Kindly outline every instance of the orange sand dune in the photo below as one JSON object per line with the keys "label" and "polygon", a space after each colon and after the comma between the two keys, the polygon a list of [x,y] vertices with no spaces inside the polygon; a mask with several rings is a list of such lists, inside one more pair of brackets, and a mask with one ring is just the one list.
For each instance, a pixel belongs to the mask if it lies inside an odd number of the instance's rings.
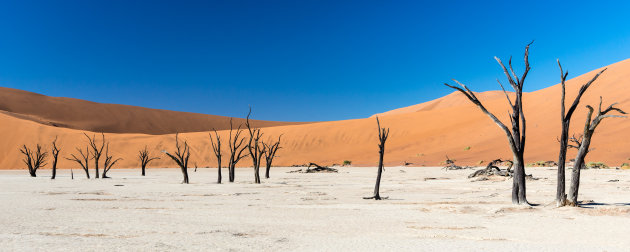
{"label": "orange sand dune", "polygon": [[[15,89],[0,87],[0,110],[17,117],[53,126],[99,132],[124,133],[166,134],[180,132],[195,132],[212,130],[214,128],[218,130],[229,129],[229,117],[154,109],[125,105],[99,103],[70,98],[58,97],[51,97],[35,93]],[[252,124],[261,127],[296,124],[301,123],[277,122],[252,120]],[[236,117],[233,122],[237,125],[245,121]]]}
{"label": "orange sand dune", "polygon": [[[380,114],[381,125],[392,129],[386,147],[385,165],[400,165],[405,161],[418,165],[437,165],[447,154],[461,164],[475,164],[482,160],[511,157],[504,134],[490,119],[458,94],[452,94],[437,100],[394,112]],[[283,145],[275,164],[285,166],[310,162],[325,164],[341,163],[345,160],[351,160],[354,165],[375,166],[378,160],[376,123],[374,118],[280,126],[263,128],[265,138],[274,138],[283,133]],[[528,124],[527,130],[526,162],[557,159],[558,145],[556,139],[560,132],[559,112],[560,86],[555,85],[545,89],[524,94],[525,113]],[[5,169],[22,168],[18,148],[22,143],[32,144],[39,142],[49,144],[55,135],[59,136],[62,147],[62,156],[67,156],[77,146],[85,146],[86,141],[82,130],[54,127],[7,115],[0,114],[0,154],[0,168]],[[589,89],[572,121],[572,132],[581,133],[585,118],[585,104],[597,105],[600,95],[604,97],[604,105],[618,101],[620,107],[630,111],[630,94],[628,90],[630,79],[630,59],[609,66],[607,72]],[[588,161],[602,161],[610,165],[617,166],[630,159],[630,119],[609,118],[605,120],[599,127],[593,139],[592,152],[587,156]],[[122,134],[111,133],[106,135],[111,142],[110,148],[116,155],[124,158],[119,167],[138,167],[137,151],[146,145],[155,153],[163,157],[150,166],[155,167],[175,167],[174,163],[166,159],[160,150],[173,150],[174,135]],[[207,132],[181,133],[180,138],[188,140],[192,147],[191,166],[216,166]],[[507,105],[503,93],[487,92],[480,96],[486,106],[500,118],[507,121]],[[571,103],[579,87],[594,75],[595,70],[567,82],[567,104]],[[65,160],[61,160],[60,167],[78,167]],[[239,165],[250,166],[252,161],[246,157]],[[222,138],[227,139],[227,131],[220,131]],[[572,149],[569,153],[570,158],[576,154]]]}

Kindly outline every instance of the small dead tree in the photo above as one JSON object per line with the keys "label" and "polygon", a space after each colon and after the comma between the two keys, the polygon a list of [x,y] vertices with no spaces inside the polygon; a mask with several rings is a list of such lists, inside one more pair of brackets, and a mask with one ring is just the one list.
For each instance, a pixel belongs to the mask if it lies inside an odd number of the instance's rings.
{"label": "small dead tree", "polygon": [[234,182],[235,178],[235,169],[237,164],[242,158],[247,156],[247,154],[243,155],[244,150],[247,149],[247,145],[244,145],[245,138],[240,137],[243,131],[241,128],[240,124],[233,135],[233,125],[232,118],[230,118],[230,128],[228,145],[230,152],[230,154],[228,162],[229,182]]}
{"label": "small dead tree", "polygon": [[148,147],[145,145],[144,149],[139,151],[138,158],[140,159],[141,165],[141,175],[144,176],[145,176],[145,174],[146,168],[149,163],[150,162],[157,159],[161,159],[158,157],[151,157],[151,155],[149,151],[148,152]]}
{"label": "small dead tree", "polygon": [[627,113],[616,107],[615,108],[616,103],[611,104],[608,108],[602,111],[602,99],[600,96],[600,101],[597,113],[593,119],[592,118],[594,110],[590,105],[587,105],[588,110],[587,117],[582,137],[581,139],[576,138],[572,138],[572,141],[578,145],[574,147],[578,147],[578,151],[572,172],[572,177],[568,200],[567,205],[574,206],[578,206],[578,195],[580,179],[580,171],[585,165],[585,158],[589,151],[591,140],[596,128],[604,118],[615,117],[620,118],[626,116],[616,115],[609,115],[610,112],[617,112],[623,114]]}
{"label": "small dead tree", "polygon": [[458,91],[463,94],[496,124],[502,129],[507,137],[513,156],[513,162],[515,167],[512,186],[512,200],[513,204],[529,204],[526,198],[524,154],[526,135],[526,122],[523,107],[523,94],[522,96],[524,82],[530,69],[528,57],[531,43],[526,46],[524,57],[525,69],[520,79],[516,74],[511,63],[511,57],[508,63],[509,71],[498,57],[494,57],[501,67],[510,84],[515,92],[515,99],[513,103],[501,82],[497,80],[503,91],[511,108],[510,119],[512,126],[512,131],[493,114],[487,110],[483,104],[478,99],[474,93],[463,84],[456,80],[453,80],[463,88],[461,88],[444,83],[445,85]]}
{"label": "small dead tree", "polygon": [[57,140],[57,138],[56,136],[54,140],[52,143],[52,149],[51,151],[53,159],[52,168],[52,175],[51,179],[55,179],[56,177],[56,172],[58,157],[60,150],[56,144]]}
{"label": "small dead tree", "polygon": [[266,164],[265,178],[270,178],[270,171],[272,164],[274,158],[275,158],[277,150],[281,149],[280,144],[282,135],[281,134],[278,138],[277,142],[270,144],[263,142],[263,147],[266,151],[264,153]]}
{"label": "small dead tree", "polygon": [[219,185],[222,181],[221,165],[222,163],[221,143],[221,139],[216,130],[214,129],[213,128],[215,135],[216,141],[216,145],[211,133],[208,134],[210,138],[213,151],[217,159],[217,167],[218,173],[217,182]]}
{"label": "small dead tree", "polygon": [[374,192],[374,195],[370,197],[364,197],[364,199],[374,199],[376,200],[387,199],[387,197],[381,197],[379,193],[380,187],[381,176],[384,169],[383,165],[385,146],[385,144],[389,134],[389,128],[385,129],[386,128],[381,128],[379,119],[376,117],[377,124],[378,128],[379,144],[378,143],[379,151],[379,163],[376,181]]}
{"label": "small dead tree", "polygon": [[255,179],[255,183],[260,184],[260,178],[259,171],[260,165],[263,155],[267,150],[262,143],[261,139],[263,134],[259,128],[254,128],[253,130],[249,121],[249,118],[251,114],[251,106],[249,112],[246,119],[246,126],[250,135],[247,147],[249,151],[249,154],[252,159],[253,166],[254,170]]}
{"label": "small dead tree", "polygon": [[94,135],[91,137],[84,133],[84,134],[88,139],[90,147],[91,145],[92,151],[92,159],[94,160],[95,170],[95,178],[99,178],[99,162],[100,158],[102,155],[104,148],[106,144],[104,133],[101,133],[102,137],[102,139],[100,147],[96,144],[96,136]]}
{"label": "small dead tree", "polygon": [[105,160],[102,174],[102,178],[111,178],[107,176],[107,172],[119,161],[123,159],[121,158],[113,159],[115,158],[111,155],[109,155],[109,142],[106,147],[105,154]]}
{"label": "small dead tree", "polygon": [[580,100],[583,95],[591,85],[607,69],[604,69],[599,72],[588,82],[581,86],[578,93],[569,109],[565,112],[565,83],[569,72],[564,72],[559,60],[557,60],[561,75],[561,91],[562,89],[561,98],[561,121],[562,129],[560,139],[559,138],[560,148],[558,161],[557,182],[556,205],[559,207],[566,205],[566,200],[567,196],[565,192],[565,171],[566,157],[568,146],[570,123],[573,114],[580,102]]}
{"label": "small dead tree", "polygon": [[81,148],[76,148],[76,149],[81,157],[82,158],[79,158],[73,154],[71,154],[71,158],[65,158],[68,160],[78,163],[85,172],[88,179],[90,179],[89,168],[90,153],[89,146],[86,146],[86,152],[84,153]]}
{"label": "small dead tree", "polygon": [[188,163],[190,155],[190,150],[189,146],[185,140],[183,144],[184,145],[180,145],[178,138],[178,134],[177,132],[175,136],[176,144],[176,151],[173,155],[164,150],[163,152],[168,156],[180,166],[182,174],[183,174],[183,179],[182,183],[187,184],[189,183],[188,172]]}
{"label": "small dead tree", "polygon": [[48,153],[46,151],[42,151],[41,145],[37,144],[34,152],[24,144],[20,150],[20,152],[25,155],[24,159],[22,160],[27,166],[29,173],[31,177],[36,177],[36,173],[39,168],[45,166]]}

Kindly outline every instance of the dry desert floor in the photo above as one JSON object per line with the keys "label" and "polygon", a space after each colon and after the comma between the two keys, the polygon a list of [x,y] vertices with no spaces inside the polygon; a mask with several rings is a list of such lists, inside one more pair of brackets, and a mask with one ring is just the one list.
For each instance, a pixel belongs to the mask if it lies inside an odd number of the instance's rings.
{"label": "dry desert floor", "polygon": [[630,247],[630,170],[584,170],[580,197],[586,203],[580,208],[566,207],[557,209],[552,202],[555,192],[555,170],[551,168],[528,168],[526,172],[540,179],[528,182],[528,199],[537,207],[513,206],[510,200],[511,180],[472,181],[466,177],[473,170],[447,171],[434,167],[387,167],[383,177],[381,195],[391,197],[382,201],[361,199],[372,194],[376,168],[341,168],[339,173],[304,174],[287,172],[298,168],[272,168],[272,179],[263,179],[263,184],[253,184],[253,170],[238,168],[235,183],[216,184],[216,169],[190,170],[191,185],[180,184],[181,176],[178,169],[149,169],[145,178],[139,175],[139,170],[111,170],[112,179],[88,180],[74,169],[75,180],[70,179],[69,170],[60,170],[56,180],[49,180],[50,170],[40,170],[38,178],[30,178],[25,170],[0,170],[0,251],[109,251],[114,250],[137,251],[453,251],[627,251]]}

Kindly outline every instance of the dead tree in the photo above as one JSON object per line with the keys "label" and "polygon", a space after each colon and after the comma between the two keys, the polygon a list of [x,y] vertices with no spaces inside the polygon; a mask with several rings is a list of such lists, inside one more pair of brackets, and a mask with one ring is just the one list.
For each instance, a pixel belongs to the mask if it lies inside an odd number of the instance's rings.
{"label": "dead tree", "polygon": [[571,118],[573,114],[580,102],[580,100],[583,95],[591,85],[607,69],[604,69],[599,72],[588,82],[581,86],[578,93],[569,109],[565,112],[565,82],[569,72],[564,72],[559,60],[557,60],[561,75],[561,86],[562,90],[561,97],[561,124],[562,128],[561,135],[559,140],[560,144],[560,148],[558,161],[557,180],[557,184],[556,203],[558,207],[564,206],[566,204],[565,181],[565,171],[566,157],[568,146],[570,124]]}
{"label": "dead tree", "polygon": [[272,144],[268,144],[264,142],[262,143],[265,150],[264,155],[266,163],[265,179],[266,178],[270,178],[270,171],[272,164],[274,158],[275,158],[277,150],[281,149],[280,144],[282,135],[278,136],[278,141]]}
{"label": "dead tree", "polygon": [[501,87],[511,107],[510,118],[512,126],[512,131],[493,114],[487,110],[485,106],[480,102],[474,93],[463,84],[454,79],[462,88],[450,85],[445,83],[445,85],[462,93],[484,113],[488,116],[503,130],[507,137],[513,156],[514,167],[515,167],[512,186],[512,200],[513,204],[529,204],[526,198],[525,173],[524,162],[524,155],[526,135],[526,122],[523,109],[523,85],[528,73],[530,69],[528,57],[530,44],[526,46],[524,57],[525,69],[520,79],[512,68],[511,57],[508,63],[509,71],[498,57],[494,57],[501,67],[510,84],[514,90],[515,94],[515,99],[513,103],[501,82],[497,78],[497,81]]}
{"label": "dead tree", "polygon": [[148,164],[150,162],[157,159],[161,159],[158,157],[151,157],[150,153],[148,150],[146,144],[144,150],[140,150],[138,156],[140,160],[141,164],[141,168],[142,172],[141,175],[144,176],[145,176],[145,171]]}
{"label": "dead tree", "polygon": [[608,113],[615,111],[622,114],[627,114],[622,110],[616,107],[615,108],[616,103],[611,104],[609,107],[602,111],[602,99],[600,96],[600,101],[597,113],[594,119],[592,119],[594,109],[589,105],[587,105],[588,110],[587,117],[582,137],[581,139],[573,138],[573,142],[577,144],[575,147],[579,147],[572,172],[572,177],[568,200],[567,204],[571,206],[578,206],[578,195],[580,179],[580,172],[585,163],[585,158],[589,151],[592,137],[596,128],[604,118],[615,117],[626,117],[619,115],[608,115]]}
{"label": "dead tree", "polygon": [[81,158],[79,158],[73,154],[71,154],[71,158],[65,158],[68,160],[73,161],[78,163],[85,172],[88,179],[90,179],[89,168],[90,153],[89,146],[86,146],[86,152],[84,153],[80,148],[76,148]]}
{"label": "dead tree", "polygon": [[111,178],[107,176],[107,172],[119,161],[123,159],[121,158],[114,159],[114,157],[109,155],[109,142],[106,147],[105,154],[105,160],[102,174],[102,178]]}
{"label": "dead tree", "polygon": [[260,129],[261,128],[256,128],[252,129],[251,125],[249,122],[249,118],[251,114],[251,106],[249,112],[246,118],[246,124],[249,134],[249,139],[247,147],[249,151],[249,154],[252,160],[254,171],[255,183],[260,184],[260,178],[259,171],[260,165],[263,155],[267,151],[263,144],[261,140],[263,134]]}
{"label": "dead tree", "polygon": [[381,177],[383,170],[384,170],[383,163],[385,147],[385,144],[389,134],[389,128],[385,129],[380,127],[380,120],[376,117],[378,129],[379,143],[378,145],[379,149],[379,163],[376,182],[374,191],[374,195],[370,197],[364,197],[364,199],[373,199],[378,200],[385,199],[388,197],[381,197],[379,193]]}
{"label": "dead tree", "polygon": [[244,150],[248,147],[244,143],[245,137],[241,138],[240,136],[244,130],[241,129],[241,125],[239,125],[234,135],[232,134],[233,128],[232,118],[230,118],[230,125],[229,140],[228,145],[230,152],[230,156],[228,161],[229,182],[234,182],[235,178],[235,169],[237,164],[242,158],[247,156],[247,154],[243,155]]}
{"label": "dead tree", "polygon": [[502,159],[496,159],[490,162],[489,162],[486,168],[478,170],[469,175],[468,178],[471,178],[483,176],[487,177],[490,176],[496,176],[511,177],[513,174],[511,168],[513,164],[512,162],[508,160],[509,166],[504,170],[502,170],[497,166],[504,162]]}
{"label": "dead tree", "polygon": [[216,141],[216,145],[211,133],[208,134],[210,138],[213,151],[217,159],[217,166],[218,174],[217,183],[221,184],[222,180],[221,166],[222,162],[221,144],[221,140],[218,134],[216,130],[214,130]]}
{"label": "dead tree", "polygon": [[42,152],[42,147],[38,143],[35,148],[35,152],[29,148],[25,144],[21,147],[20,152],[25,155],[24,159],[22,160],[27,166],[29,173],[31,177],[36,177],[36,173],[39,168],[45,166],[48,153],[45,151]]}
{"label": "dead tree", "polygon": [[55,139],[52,143],[52,149],[51,151],[53,159],[52,168],[52,175],[51,179],[55,179],[56,177],[56,172],[58,157],[60,150],[57,146],[56,144],[57,140],[57,137],[55,137]]}
{"label": "dead tree", "polygon": [[104,133],[101,133],[102,137],[102,139],[100,147],[96,144],[96,136],[94,135],[90,138],[87,134],[83,133],[88,139],[90,147],[91,145],[92,151],[92,159],[94,160],[95,170],[95,178],[99,178],[99,162],[100,158],[102,155],[104,148],[106,144]]}
{"label": "dead tree", "polygon": [[181,169],[181,171],[183,175],[183,179],[182,183],[188,184],[189,183],[188,172],[188,163],[190,155],[190,150],[189,146],[185,140],[183,144],[184,145],[180,145],[178,138],[178,134],[177,132],[175,137],[176,143],[176,151],[173,155],[164,150],[163,152],[168,156],[174,161],[176,162]]}

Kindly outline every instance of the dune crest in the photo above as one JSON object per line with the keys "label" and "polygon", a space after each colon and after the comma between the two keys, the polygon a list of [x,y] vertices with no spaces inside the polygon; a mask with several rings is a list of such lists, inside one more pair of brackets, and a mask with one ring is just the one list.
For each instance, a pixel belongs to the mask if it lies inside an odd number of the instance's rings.
{"label": "dune crest", "polygon": [[[218,130],[229,129],[229,117],[222,116],[154,109],[125,105],[99,103],[72,98],[58,97],[52,97],[26,91],[9,88],[0,87],[0,110],[17,117],[52,126],[98,132],[121,133],[169,134],[179,132],[194,132],[207,131],[214,128]],[[301,123],[252,120],[252,124],[258,127],[266,127],[282,125],[301,124]],[[245,122],[240,118],[234,118],[234,123],[237,125]]]}

